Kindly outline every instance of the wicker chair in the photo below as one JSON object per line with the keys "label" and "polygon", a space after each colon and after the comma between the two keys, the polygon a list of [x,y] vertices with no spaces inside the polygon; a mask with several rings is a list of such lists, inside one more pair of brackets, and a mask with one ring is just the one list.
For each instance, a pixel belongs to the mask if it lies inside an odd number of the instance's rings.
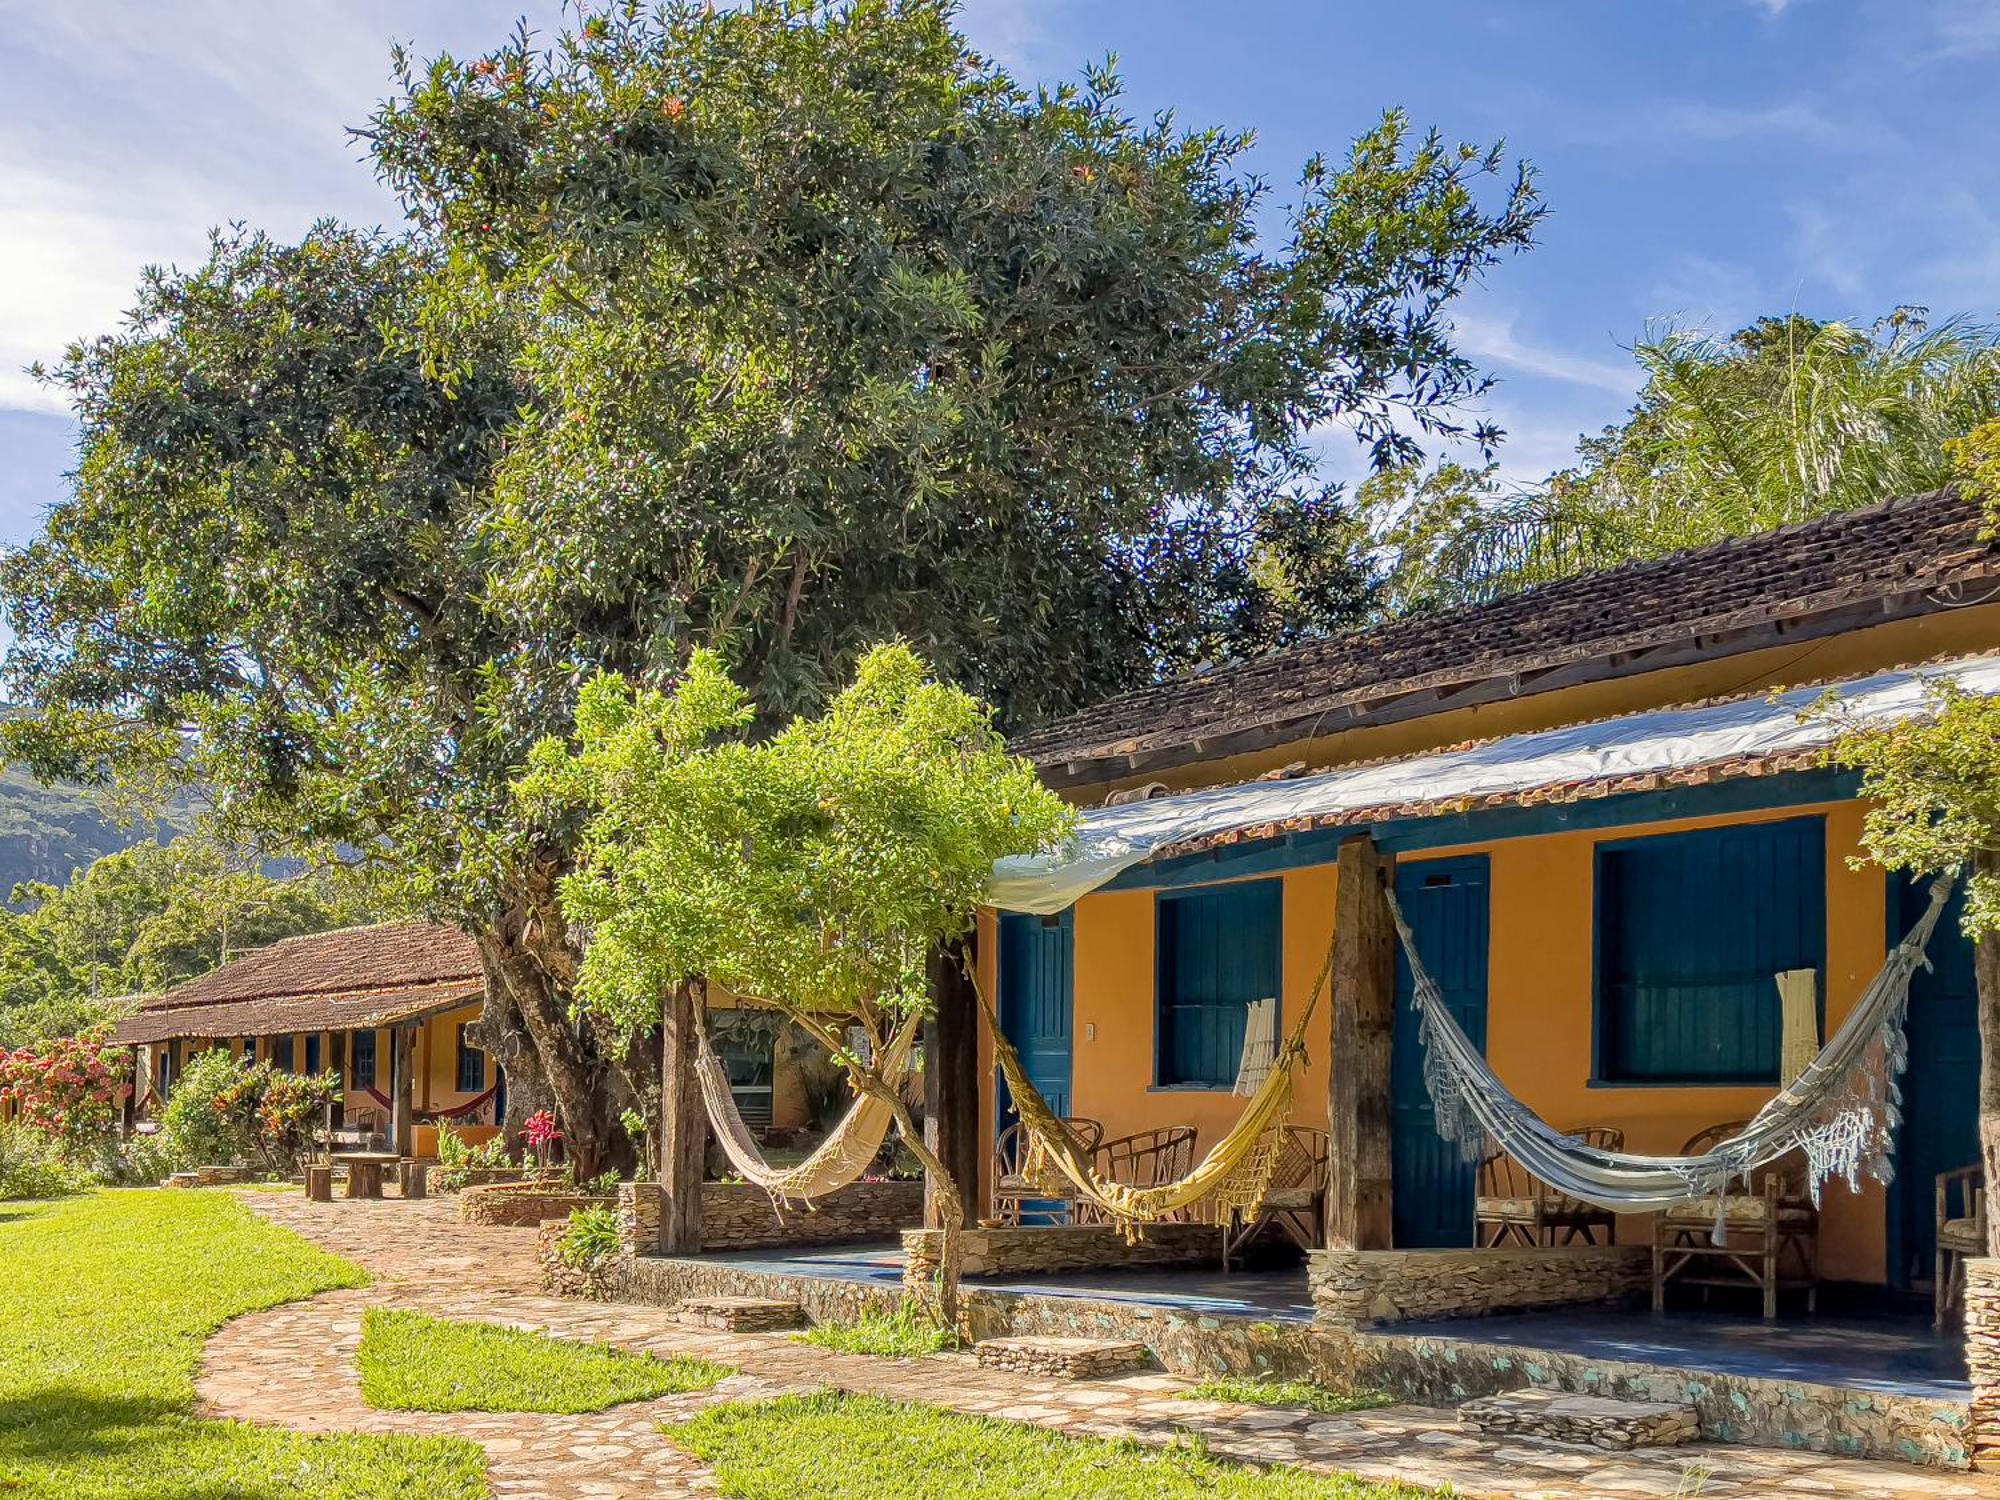
{"label": "wicker chair", "polygon": [[1936,1250],[1934,1296],[1934,1323],[1941,1327],[1957,1299],[1965,1259],[1986,1255],[1987,1233],[1983,1168],[1975,1165],[1937,1175],[1935,1180],[1936,1202]]}
{"label": "wicker chair", "polygon": [[[1095,1149],[1093,1166],[1099,1177],[1132,1187],[1153,1187],[1173,1182],[1187,1173],[1192,1164],[1197,1131],[1194,1126],[1180,1125],[1133,1133],[1105,1141]],[[1077,1204],[1077,1223],[1107,1223],[1107,1216],[1088,1201]],[[1185,1211],[1169,1216],[1176,1220],[1186,1219]]]}
{"label": "wicker chair", "polygon": [[[1536,1179],[1504,1152],[1496,1151],[1479,1163],[1475,1203],[1476,1241],[1480,1248],[1496,1248],[1512,1240],[1529,1247],[1575,1243],[1598,1244],[1597,1231],[1603,1229],[1603,1243],[1611,1243],[1615,1229],[1615,1215],[1610,1211],[1571,1197]],[[1567,1133],[1595,1150],[1618,1151],[1624,1149],[1623,1131],[1607,1127],[1583,1127]]]}
{"label": "wicker chair", "polygon": [[[1036,1205],[1026,1210],[1034,1218],[1050,1223],[1074,1221],[1076,1214],[1075,1192],[1066,1189],[1054,1192],[1028,1182],[1019,1172],[1025,1148],[1021,1123],[1017,1120],[1000,1131],[995,1142],[992,1182],[995,1219],[1002,1224],[1018,1226],[1022,1223],[1023,1203]],[[1064,1121],[1086,1148],[1095,1152],[1103,1138],[1103,1125],[1092,1119],[1071,1116]]]}
{"label": "wicker chair", "polygon": [[1233,1213],[1223,1226],[1222,1257],[1224,1271],[1230,1269],[1232,1258],[1267,1228],[1275,1228],[1303,1251],[1324,1247],[1325,1199],[1330,1177],[1331,1150],[1329,1132],[1315,1128],[1286,1125],[1283,1145],[1269,1186],[1256,1213],[1247,1220],[1241,1212]]}
{"label": "wicker chair", "polygon": [[[1653,1243],[1652,1304],[1655,1311],[1663,1310],[1667,1283],[1674,1281],[1706,1287],[1753,1287],[1761,1293],[1763,1318],[1775,1319],[1779,1290],[1804,1290],[1808,1312],[1815,1310],[1818,1275],[1818,1213],[1806,1191],[1804,1161],[1796,1153],[1754,1171],[1748,1192],[1713,1195],[1672,1205],[1656,1216]],[[1747,1121],[1712,1126],[1691,1138],[1682,1149],[1682,1155],[1699,1156],[1744,1130]]]}

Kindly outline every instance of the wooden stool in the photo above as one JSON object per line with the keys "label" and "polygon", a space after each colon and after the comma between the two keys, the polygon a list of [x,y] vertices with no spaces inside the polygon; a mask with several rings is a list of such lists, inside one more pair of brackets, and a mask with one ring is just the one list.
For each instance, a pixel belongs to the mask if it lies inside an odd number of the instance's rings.
{"label": "wooden stool", "polygon": [[308,1200],[318,1202],[330,1202],[332,1198],[332,1169],[330,1164],[308,1164],[305,1169],[305,1192]]}
{"label": "wooden stool", "polygon": [[399,1164],[399,1185],[402,1196],[406,1199],[424,1199],[427,1195],[427,1181],[428,1167],[427,1163],[406,1159]]}

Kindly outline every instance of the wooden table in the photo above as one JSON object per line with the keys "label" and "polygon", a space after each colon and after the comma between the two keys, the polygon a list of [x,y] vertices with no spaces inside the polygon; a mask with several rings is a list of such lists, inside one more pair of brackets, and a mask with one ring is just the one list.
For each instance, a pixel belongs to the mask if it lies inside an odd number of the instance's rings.
{"label": "wooden table", "polygon": [[396,1165],[400,1160],[399,1154],[391,1152],[345,1152],[333,1154],[332,1161],[346,1166],[348,1170],[345,1196],[350,1199],[382,1199],[383,1169]]}

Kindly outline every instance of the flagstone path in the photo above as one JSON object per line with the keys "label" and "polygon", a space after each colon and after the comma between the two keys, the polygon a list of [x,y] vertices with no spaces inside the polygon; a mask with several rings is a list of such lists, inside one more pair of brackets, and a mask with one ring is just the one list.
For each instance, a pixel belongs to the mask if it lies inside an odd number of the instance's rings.
{"label": "flagstone path", "polygon": [[[1456,1489],[1457,1494],[1530,1497],[1828,1495],[1926,1500],[2000,1499],[2000,1480],[1809,1454],[1705,1444],[1620,1454],[1464,1433],[1451,1412],[1404,1406],[1335,1416],[1183,1398],[1189,1381],[1157,1373],[1066,1384],[980,1368],[965,1354],[901,1362],[821,1350],[776,1334],[729,1334],[681,1327],[660,1308],[568,1300],[539,1294],[533,1260],[535,1230],[463,1225],[449,1200],[311,1203],[299,1195],[245,1193],[249,1208],[371,1269],[376,1283],[248,1315],[226,1325],[206,1347],[198,1390],[208,1414],[295,1429],[459,1435],[485,1445],[493,1494],[506,1500],[713,1496],[713,1482],[702,1465],[673,1446],[659,1429],[716,1402],[835,1387],[1089,1435],[1127,1436],[1156,1445],[1193,1432],[1218,1456]],[[361,1401],[354,1365],[363,1309],[391,1305],[659,1353],[703,1355],[740,1371],[710,1392],[625,1404],[594,1415],[381,1413]]]}

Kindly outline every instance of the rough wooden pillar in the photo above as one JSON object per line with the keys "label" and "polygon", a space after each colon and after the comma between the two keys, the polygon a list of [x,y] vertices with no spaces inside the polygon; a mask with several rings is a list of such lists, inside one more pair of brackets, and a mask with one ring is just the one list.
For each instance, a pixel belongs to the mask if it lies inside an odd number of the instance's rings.
{"label": "rough wooden pillar", "polygon": [[659,1148],[661,1191],[659,1249],[663,1254],[694,1255],[702,1250],[701,1189],[708,1137],[705,1110],[695,1071],[698,1025],[691,988],[680,987],[666,1001],[662,1031],[662,1116]]}
{"label": "rough wooden pillar", "polygon": [[351,1087],[351,1032],[327,1032],[323,1057],[325,1064],[339,1075],[339,1090],[333,1097],[329,1124],[330,1129],[344,1128],[345,1120],[345,1099],[347,1090]]}
{"label": "rough wooden pillar", "polygon": [[[929,967],[929,985],[934,1015],[925,1027],[925,1143],[949,1171],[960,1193],[968,1225],[978,1222],[985,1208],[977,1202],[980,1150],[977,1004],[963,964],[972,960],[969,943],[959,943],[933,953]],[[924,1219],[926,1227],[943,1227],[930,1173],[925,1174]]]}
{"label": "rough wooden pillar", "polygon": [[[1974,946],[1974,965],[1977,1019],[1980,1045],[1979,1128],[1984,1169],[1988,1257],[2000,1255],[2000,933],[1986,933]],[[1974,857],[1973,870],[1985,878],[2000,877],[2000,853],[1985,851]]]}
{"label": "rough wooden pillar", "polygon": [[1330,980],[1333,1015],[1329,1078],[1330,1173],[1326,1207],[1326,1239],[1329,1249],[1392,1249],[1391,1060],[1395,1013],[1395,936],[1385,894],[1393,875],[1393,860],[1380,855],[1371,836],[1359,835],[1342,842],[1338,854],[1334,969]]}
{"label": "rough wooden pillar", "polygon": [[138,1118],[140,1103],[149,1084],[143,1046],[136,1044],[130,1048],[131,1066],[131,1086],[121,1113],[121,1133],[124,1138],[129,1139],[133,1136]]}
{"label": "rough wooden pillar", "polygon": [[414,1147],[413,1124],[414,1046],[415,1028],[404,1025],[392,1029],[392,1067],[394,1074],[391,1131],[391,1149],[401,1156],[411,1156]]}

